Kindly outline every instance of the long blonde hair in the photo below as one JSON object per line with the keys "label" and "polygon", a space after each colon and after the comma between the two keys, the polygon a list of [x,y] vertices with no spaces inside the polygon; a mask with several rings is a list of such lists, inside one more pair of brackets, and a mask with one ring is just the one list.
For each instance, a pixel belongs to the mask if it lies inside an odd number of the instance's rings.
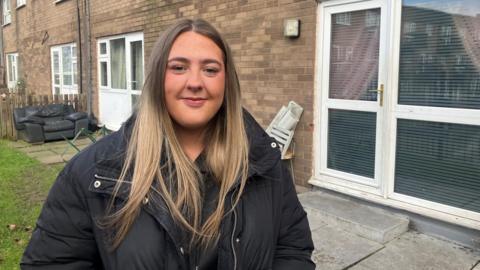
{"label": "long blonde hair", "polygon": [[[153,48],[147,69],[144,86],[132,132],[128,144],[125,162],[117,185],[114,192],[118,193],[123,181],[128,180],[132,182],[128,199],[122,208],[108,216],[108,224],[114,228],[113,248],[117,248],[128,232],[139,213],[142,202],[149,194],[154,186],[165,202],[174,221],[192,234],[191,244],[210,245],[218,239],[221,221],[227,211],[233,209],[238,202],[245,186],[248,162],[248,142],[244,127],[239,82],[229,47],[216,29],[204,20],[196,20],[181,20],[170,27],[160,35]],[[165,75],[169,52],[176,38],[182,33],[192,31],[210,39],[222,50],[226,75],[224,100],[220,109],[209,124],[205,145],[206,165],[219,186],[218,202],[212,214],[201,225],[202,197],[200,188],[198,168],[185,154],[175,134],[172,120],[166,108],[164,91]],[[227,195],[238,180],[240,183],[232,207],[228,210]],[[133,173],[130,179],[125,178]],[[171,174],[166,173],[170,170]]]}

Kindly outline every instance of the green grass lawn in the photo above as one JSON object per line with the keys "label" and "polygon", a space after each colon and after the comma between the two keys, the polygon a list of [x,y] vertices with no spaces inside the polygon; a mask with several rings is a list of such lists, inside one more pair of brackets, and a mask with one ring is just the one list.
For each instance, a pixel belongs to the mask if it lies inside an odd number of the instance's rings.
{"label": "green grass lawn", "polygon": [[59,172],[63,168],[64,164],[60,164],[51,166],[42,164],[22,153],[15,150],[8,146],[6,141],[0,140],[0,251],[0,269],[19,269],[19,261],[28,242],[33,228],[49,189]]}

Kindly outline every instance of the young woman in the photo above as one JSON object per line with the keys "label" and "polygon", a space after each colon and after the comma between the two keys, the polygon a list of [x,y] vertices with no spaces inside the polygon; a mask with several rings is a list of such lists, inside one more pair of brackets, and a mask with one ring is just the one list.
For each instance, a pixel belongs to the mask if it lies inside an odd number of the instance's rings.
{"label": "young woman", "polygon": [[212,26],[203,20],[182,20],[163,32],[153,49],[138,110],[119,131],[101,140],[72,159],[58,177],[49,194],[21,263],[22,269],[278,269],[315,269],[310,257],[313,245],[306,215],[299,202],[289,173],[280,162],[280,152],[276,144],[241,106],[240,88],[231,53],[226,43]]}

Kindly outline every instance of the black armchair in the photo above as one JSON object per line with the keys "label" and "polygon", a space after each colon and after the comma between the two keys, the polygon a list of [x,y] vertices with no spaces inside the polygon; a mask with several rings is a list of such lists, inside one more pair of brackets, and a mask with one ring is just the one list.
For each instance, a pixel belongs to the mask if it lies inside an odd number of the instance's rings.
{"label": "black armchair", "polygon": [[31,143],[40,143],[47,141],[56,140],[66,138],[73,138],[82,128],[87,129],[89,121],[86,112],[75,112],[71,105],[57,104],[50,104],[52,105],[38,106],[33,106],[21,108],[16,108],[14,111],[14,124],[20,138]]}

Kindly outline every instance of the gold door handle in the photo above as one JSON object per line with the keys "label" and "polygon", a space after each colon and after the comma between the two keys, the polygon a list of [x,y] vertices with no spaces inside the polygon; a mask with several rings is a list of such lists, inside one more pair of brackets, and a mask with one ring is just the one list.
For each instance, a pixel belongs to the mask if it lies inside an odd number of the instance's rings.
{"label": "gold door handle", "polygon": [[378,89],[376,90],[367,90],[367,92],[377,92],[379,94],[380,98],[380,106],[383,106],[383,100],[384,88],[384,84],[380,84]]}

